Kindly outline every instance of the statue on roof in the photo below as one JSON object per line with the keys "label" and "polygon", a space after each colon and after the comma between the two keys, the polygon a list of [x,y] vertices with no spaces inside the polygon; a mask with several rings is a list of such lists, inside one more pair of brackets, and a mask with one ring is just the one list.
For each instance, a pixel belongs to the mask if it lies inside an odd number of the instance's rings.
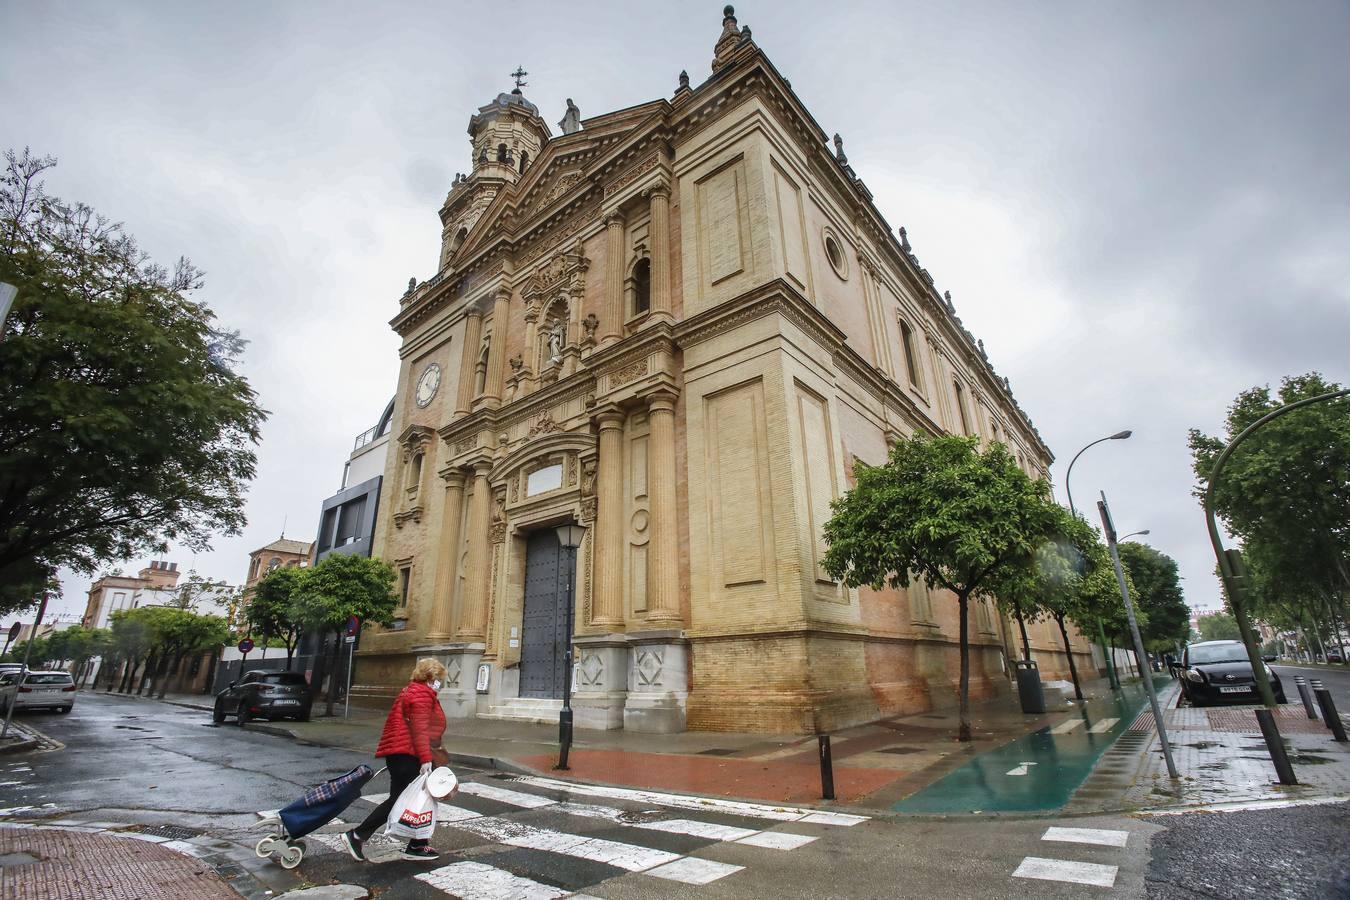
{"label": "statue on roof", "polygon": [[571,98],[567,98],[567,106],[565,114],[558,124],[564,135],[575,133],[581,129],[580,121],[581,121],[580,111]]}

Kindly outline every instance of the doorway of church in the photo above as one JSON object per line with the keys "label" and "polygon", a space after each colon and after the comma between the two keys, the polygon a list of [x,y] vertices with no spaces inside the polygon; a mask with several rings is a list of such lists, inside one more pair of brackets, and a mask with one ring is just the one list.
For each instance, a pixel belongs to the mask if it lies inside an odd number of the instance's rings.
{"label": "doorway of church", "polygon": [[562,696],[567,636],[566,589],[567,580],[573,577],[568,554],[563,554],[554,528],[545,528],[533,532],[527,537],[520,671],[520,697],[558,699]]}

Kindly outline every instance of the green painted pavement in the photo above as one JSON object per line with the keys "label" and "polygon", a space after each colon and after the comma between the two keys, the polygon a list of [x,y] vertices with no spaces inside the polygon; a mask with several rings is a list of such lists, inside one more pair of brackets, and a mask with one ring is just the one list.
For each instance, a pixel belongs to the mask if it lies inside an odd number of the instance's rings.
{"label": "green painted pavement", "polygon": [[[1069,733],[1052,734],[1050,729],[1071,718],[1060,719],[1029,735],[982,754],[936,782],[893,805],[894,810],[910,813],[1039,812],[1061,808],[1088,776],[1099,757],[1127,729],[1147,703],[1147,694],[1138,682],[1113,695],[1112,701],[1098,702],[1073,711],[1085,719],[1085,725]],[[1107,732],[1087,733],[1094,723],[1107,718],[1120,719]]]}

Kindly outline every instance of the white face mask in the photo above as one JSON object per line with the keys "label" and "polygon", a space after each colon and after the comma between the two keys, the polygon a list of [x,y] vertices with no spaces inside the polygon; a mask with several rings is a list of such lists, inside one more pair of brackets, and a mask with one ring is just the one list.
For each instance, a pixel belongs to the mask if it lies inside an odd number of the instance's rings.
{"label": "white face mask", "polygon": [[434,691],[439,692],[443,683],[438,679],[430,683],[430,685]]}

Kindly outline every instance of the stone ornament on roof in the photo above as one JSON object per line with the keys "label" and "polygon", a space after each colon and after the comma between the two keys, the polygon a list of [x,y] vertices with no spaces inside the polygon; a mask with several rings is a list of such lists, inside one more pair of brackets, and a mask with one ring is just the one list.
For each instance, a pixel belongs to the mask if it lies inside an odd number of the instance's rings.
{"label": "stone ornament on roof", "polygon": [[565,114],[558,124],[564,135],[571,134],[581,130],[580,118],[580,111],[571,98],[566,99],[567,106]]}
{"label": "stone ornament on roof", "polygon": [[712,66],[714,72],[719,71],[727,65],[740,44],[741,38],[741,31],[738,26],[733,5],[727,5],[724,9],[723,28],[718,40],[715,45]]}

